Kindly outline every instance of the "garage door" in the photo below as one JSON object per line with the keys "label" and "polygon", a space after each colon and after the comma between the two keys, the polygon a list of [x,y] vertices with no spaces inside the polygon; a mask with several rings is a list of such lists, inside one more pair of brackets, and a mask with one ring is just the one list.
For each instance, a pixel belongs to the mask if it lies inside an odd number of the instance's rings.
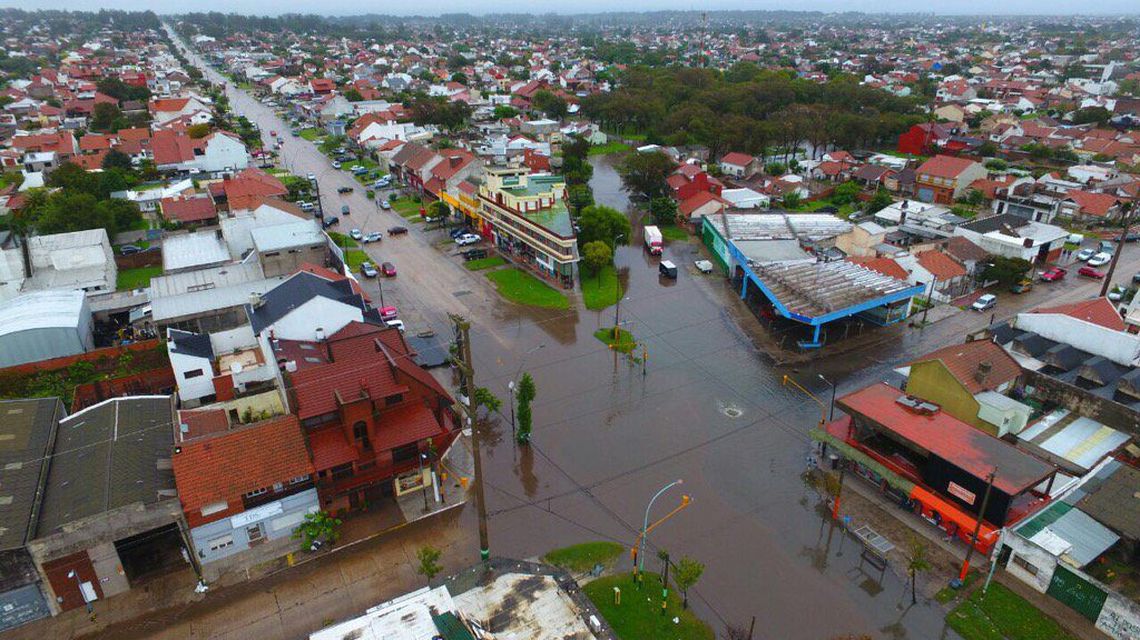
{"label": "garage door", "polygon": [[1064,603],[1091,621],[1096,621],[1106,600],[1106,593],[1062,566],[1058,566],[1054,573],[1047,591],[1049,595]]}

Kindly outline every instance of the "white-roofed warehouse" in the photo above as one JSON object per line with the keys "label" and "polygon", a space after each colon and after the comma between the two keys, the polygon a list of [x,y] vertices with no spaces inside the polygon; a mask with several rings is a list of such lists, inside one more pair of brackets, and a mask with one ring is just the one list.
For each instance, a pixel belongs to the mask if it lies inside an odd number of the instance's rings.
{"label": "white-roofed warehouse", "polygon": [[93,348],[93,335],[91,314],[84,292],[78,290],[33,292],[21,295],[0,304],[0,368],[52,358],[83,353]]}

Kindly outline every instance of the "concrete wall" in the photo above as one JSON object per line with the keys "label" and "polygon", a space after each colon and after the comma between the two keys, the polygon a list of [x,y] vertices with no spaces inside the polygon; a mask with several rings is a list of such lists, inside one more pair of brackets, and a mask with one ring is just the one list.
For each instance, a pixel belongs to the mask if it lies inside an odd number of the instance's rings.
{"label": "concrete wall", "polygon": [[1048,339],[1068,344],[1078,349],[1104,357],[1121,365],[1130,366],[1140,358],[1140,336],[1110,329],[1102,326],[1061,314],[1021,313],[1016,316],[1015,324],[1016,328],[1034,332]]}
{"label": "concrete wall", "polygon": [[1022,375],[1024,385],[1034,388],[1033,395],[1039,399],[1065,407],[1079,414],[1096,420],[1110,427],[1130,434],[1134,437],[1140,438],[1140,414],[1128,407],[1107,398],[1103,398],[1078,387],[1061,381],[1041,373],[1024,369]]}
{"label": "concrete wall", "polygon": [[[267,542],[282,539],[291,539],[292,533],[307,513],[318,511],[319,506],[316,488],[311,488],[304,491],[227,518],[196,527],[190,532],[196,553],[206,569],[213,562],[238,554],[251,548],[248,529],[259,525]],[[233,540],[230,544],[218,544],[223,540]],[[219,547],[211,550],[212,545]],[[291,548],[297,546],[295,541]]]}
{"label": "concrete wall", "polygon": [[328,249],[325,244],[316,244],[310,246],[260,253],[259,258],[265,277],[269,278],[291,274],[297,271],[304,262],[320,266],[324,264]]}

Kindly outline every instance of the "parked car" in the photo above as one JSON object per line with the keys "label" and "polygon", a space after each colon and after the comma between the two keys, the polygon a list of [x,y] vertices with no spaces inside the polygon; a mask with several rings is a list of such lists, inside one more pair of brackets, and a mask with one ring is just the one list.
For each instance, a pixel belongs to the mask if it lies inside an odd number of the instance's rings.
{"label": "parked car", "polygon": [[455,238],[455,243],[459,246],[465,246],[477,243],[481,241],[481,237],[475,234],[465,233]]}
{"label": "parked car", "polygon": [[1097,252],[1107,253],[1111,254],[1115,249],[1115,242],[1108,240],[1101,240],[1098,244]]}
{"label": "parked car", "polygon": [[314,173],[308,173],[307,175],[307,179],[311,182],[315,182],[316,181],[316,177]]}
{"label": "parked car", "polygon": [[363,235],[362,231],[358,228],[353,228],[350,232],[350,237],[355,240],[359,241],[363,241]]}
{"label": "parked car", "polygon": [[992,308],[996,306],[997,296],[993,294],[984,294],[977,299],[971,306],[972,310],[981,312]]}
{"label": "parked car", "polygon": [[397,328],[402,334],[405,330],[405,326],[402,320],[396,319],[385,322],[387,326]]}
{"label": "parked car", "polygon": [[126,244],[118,247],[120,255],[126,256],[135,254],[144,251],[141,247],[131,244]]}
{"label": "parked car", "polygon": [[306,201],[302,201],[297,203],[298,207],[303,211],[307,212],[311,211],[315,208],[314,204]]}
{"label": "parked car", "polygon": [[380,319],[386,322],[397,319],[398,317],[398,312],[396,306],[387,306],[379,309]]}
{"label": "parked car", "polygon": [[278,146],[283,145],[284,143],[284,138],[282,137],[277,137],[277,142]]}
{"label": "parked car", "polygon": [[1052,267],[1041,274],[1041,279],[1047,282],[1052,282],[1062,280],[1067,273],[1065,269],[1058,267]]}
{"label": "parked car", "polygon": [[1019,294],[1025,293],[1031,290],[1033,286],[1032,280],[1024,279],[1011,286],[1010,290],[1012,293]]}
{"label": "parked car", "polygon": [[659,264],[659,275],[663,276],[670,279],[676,279],[678,276],[678,270],[675,264],[668,260],[662,260]]}
{"label": "parked car", "polygon": [[329,228],[335,225],[339,224],[339,218],[335,216],[331,216],[323,220],[322,224],[325,229]]}
{"label": "parked car", "polygon": [[406,234],[409,230],[405,227],[401,226],[396,226],[389,228],[387,232],[389,236]]}
{"label": "parked car", "polygon": [[367,234],[363,238],[363,243],[367,243],[380,242],[383,236],[381,232],[372,232]]}
{"label": "parked car", "polygon": [[358,165],[352,169],[352,174],[358,176],[362,175],[368,172],[368,170],[366,167]]}
{"label": "parked car", "polygon": [[468,261],[486,258],[488,254],[487,249],[470,249],[461,254],[466,261]]}
{"label": "parked car", "polygon": [[340,169],[342,165],[339,161],[335,160],[331,162],[331,164],[334,169]]}
{"label": "parked car", "polygon": [[1112,301],[1119,301],[1123,299],[1126,292],[1126,288],[1120,285],[1116,285],[1107,293],[1107,298]]}
{"label": "parked car", "polygon": [[389,201],[385,200],[381,200],[379,204],[380,207],[385,210],[391,210],[392,207]]}
{"label": "parked car", "polygon": [[1076,259],[1083,262],[1088,260],[1094,256],[1097,252],[1090,248],[1086,248],[1079,251],[1076,255]]}
{"label": "parked car", "polygon": [[381,266],[381,271],[385,277],[394,277],[398,274],[396,268],[393,263],[389,262],[383,262]]}
{"label": "parked car", "polygon": [[275,130],[271,130],[270,132],[270,136],[273,137],[277,137],[277,131]]}
{"label": "parked car", "polygon": [[363,262],[360,268],[362,275],[369,278],[373,278],[377,276],[378,272],[375,266],[370,262]]}
{"label": "parked car", "polygon": [[1110,262],[1112,258],[1112,253],[1102,252],[1096,254],[1087,261],[1088,265],[1093,267],[1102,266]]}
{"label": "parked car", "polygon": [[341,210],[341,214],[346,216],[350,214],[349,206],[347,205],[342,205]]}
{"label": "parked car", "polygon": [[470,230],[465,227],[458,227],[449,231],[449,235],[453,240],[457,238],[462,235],[466,234],[471,233]]}
{"label": "parked car", "polygon": [[343,186],[337,189],[337,194],[344,194],[351,193],[354,191],[353,187]]}
{"label": "parked car", "polygon": [[1098,279],[1103,279],[1107,275],[1103,272],[1090,266],[1083,266],[1078,271],[1078,275]]}
{"label": "parked car", "polygon": [[1132,282],[1135,284],[1140,284],[1140,272],[1137,272],[1132,278]]}

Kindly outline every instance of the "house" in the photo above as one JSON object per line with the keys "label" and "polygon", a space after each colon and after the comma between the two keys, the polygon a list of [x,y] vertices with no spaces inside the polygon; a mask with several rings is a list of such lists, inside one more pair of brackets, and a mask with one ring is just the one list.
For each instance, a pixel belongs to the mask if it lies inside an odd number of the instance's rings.
{"label": "house", "polygon": [[1064,228],[1039,222],[1031,221],[1014,214],[1006,213],[968,221],[953,228],[953,235],[965,237],[988,253],[1011,258],[1020,258],[1033,263],[1046,263],[1056,261],[1060,256],[1070,232]]}
{"label": "house", "polygon": [[220,266],[231,261],[231,257],[219,230],[203,230],[192,233],[168,236],[163,242],[163,274],[170,274]]}
{"label": "house", "polygon": [[161,130],[155,132],[152,138],[153,158],[156,166],[160,171],[183,172],[195,173],[200,172],[213,174],[228,171],[236,171],[247,168],[251,163],[251,157],[244,143],[234,134],[223,131],[216,131],[200,139],[192,139],[182,131]]}
{"label": "house", "polygon": [[1030,407],[1007,396],[1017,383],[1021,370],[1017,361],[993,341],[981,339],[946,347],[920,357],[909,363],[905,391],[911,395],[936,404],[944,411],[961,421],[999,437],[1009,434],[1018,434],[1027,425],[1031,412]]}
{"label": "house", "polygon": [[924,295],[940,302],[947,302],[968,292],[972,288],[973,282],[966,268],[950,256],[936,249],[895,257],[896,261],[908,271],[908,282],[924,285]]}
{"label": "house", "polygon": [[298,341],[319,341],[353,322],[363,322],[366,318],[379,321],[379,314],[370,307],[361,292],[347,279],[333,281],[307,271],[300,271],[290,276],[262,295],[253,297],[245,309],[255,335]]}
{"label": "house", "polygon": [[486,168],[483,174],[483,182],[478,191],[482,211],[492,230],[492,239],[497,250],[541,275],[567,288],[573,286],[575,266],[579,259],[576,235],[565,199],[565,179],[556,175],[530,175],[527,168]]}
{"label": "house", "polygon": [[[281,337],[276,347],[281,354],[304,351],[292,348],[309,343],[320,359],[313,364],[284,356],[286,369],[296,369],[290,375],[291,406],[302,423],[312,454],[322,509],[334,513],[358,508],[387,487],[397,493],[427,488],[426,476],[420,470],[433,464],[429,450],[445,451],[457,433],[457,424],[451,408],[452,399],[431,375],[411,361],[402,333],[396,329],[353,321],[325,339],[294,341]],[[421,456],[427,454],[426,465]]]}
{"label": "house", "polygon": [[[849,232],[836,237],[836,247],[843,251],[845,255],[857,257],[875,257],[878,252],[877,247],[885,243],[886,229],[872,220],[866,220],[852,226]],[[901,279],[906,280],[905,270]]]}
{"label": "house", "polygon": [[58,290],[80,290],[92,296],[105,294],[116,290],[117,268],[106,229],[99,228],[82,231],[36,236],[26,238],[26,249],[18,244],[18,237],[10,236],[0,246],[0,300],[9,299],[23,292]]}
{"label": "house", "polygon": [[730,206],[730,202],[709,191],[698,191],[692,196],[678,204],[678,219],[697,228],[703,216],[710,215],[724,210]]}
{"label": "house", "polygon": [[240,554],[248,551],[242,561],[249,565],[275,558],[298,548],[293,532],[306,515],[320,510],[315,483],[315,474],[300,421],[293,415],[279,416],[244,424],[231,424],[224,410],[208,409],[180,412],[174,429],[175,449],[171,459],[174,478],[193,549],[207,577],[216,576]]}
{"label": "house", "polygon": [[1120,218],[1123,212],[1123,201],[1117,196],[1107,193],[1099,193],[1076,189],[1072,189],[1067,192],[1059,204],[1060,213],[1074,219],[1080,219],[1096,221],[1112,221]]}
{"label": "house", "polygon": [[305,264],[324,264],[329,253],[329,240],[321,228],[319,221],[310,219],[301,219],[293,223],[267,226],[258,226],[253,228],[250,235],[259,262],[266,277],[285,276],[295,272]]}
{"label": "house", "polygon": [[169,123],[176,120],[187,118],[194,124],[207,123],[212,121],[212,106],[206,99],[195,96],[189,97],[151,99],[148,106],[154,125],[160,128]]}
{"label": "house", "polygon": [[213,200],[209,193],[205,193],[189,197],[177,197],[163,198],[159,204],[162,217],[169,222],[185,225],[200,224],[210,224],[216,222],[219,217]]}
{"label": "house", "polygon": [[755,158],[746,154],[738,152],[730,152],[722,157],[718,165],[722,174],[739,178],[745,178],[757,172],[758,168],[758,163]]}
{"label": "house", "polygon": [[928,155],[956,134],[956,128],[950,125],[935,123],[921,123],[912,126],[908,131],[900,134],[897,148],[897,152],[917,156]]}
{"label": "house", "polygon": [[968,159],[942,155],[938,155],[925,162],[916,169],[916,193],[919,200],[930,203],[950,204],[962,197],[974,181],[986,177],[987,172],[982,164]]}

